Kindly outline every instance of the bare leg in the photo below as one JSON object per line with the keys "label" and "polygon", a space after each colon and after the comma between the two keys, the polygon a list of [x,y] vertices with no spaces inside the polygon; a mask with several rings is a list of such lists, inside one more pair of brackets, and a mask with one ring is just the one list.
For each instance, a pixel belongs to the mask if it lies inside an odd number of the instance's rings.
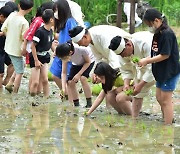
{"label": "bare leg", "polygon": [[[108,104],[112,104],[111,105],[117,112],[121,114],[123,113],[129,115],[133,114],[132,113],[131,108],[131,101],[130,103],[131,98],[125,95],[124,92],[118,93],[118,94],[117,96],[116,89],[115,89],[109,92],[108,93],[106,96],[106,101],[110,103]],[[122,87],[121,90],[122,92]]]}
{"label": "bare leg", "polygon": [[6,76],[3,81],[3,85],[5,85],[5,87],[8,83],[14,71],[14,68],[12,64],[10,64],[7,68],[7,72]]}
{"label": "bare leg", "polygon": [[0,75],[0,88],[2,88],[3,83],[3,79],[4,73],[3,73],[1,74]]}
{"label": "bare leg", "polygon": [[14,71],[7,85],[13,85],[15,80],[16,74]]}
{"label": "bare leg", "polygon": [[123,92],[119,92],[121,93],[118,93],[116,97],[116,101],[120,109],[121,108],[123,112],[123,113],[128,115],[132,115],[132,103],[131,102],[132,98],[128,96]]}
{"label": "bare leg", "polygon": [[39,83],[40,69],[36,69],[34,66],[32,69],[31,67],[31,77],[30,90],[30,94],[33,96],[37,94],[37,88]]}
{"label": "bare leg", "polygon": [[49,89],[48,74],[48,65],[46,62],[41,69],[41,78],[43,89],[44,96],[47,97],[49,96]]}
{"label": "bare leg", "polygon": [[29,92],[30,94],[31,83],[32,85],[32,79],[31,75],[30,75],[28,87]]}
{"label": "bare leg", "polygon": [[13,91],[14,93],[18,93],[19,88],[21,83],[22,75],[24,74],[16,74],[15,77],[14,83],[14,87]]}
{"label": "bare leg", "polygon": [[68,81],[68,89],[71,93],[72,95],[72,99],[75,100],[79,99],[78,94],[77,88],[76,87],[76,83],[75,82],[71,80],[72,81]]}
{"label": "bare leg", "polygon": [[62,87],[62,82],[60,78],[53,75],[52,76],[52,77],[56,84],[59,88],[61,91]]}
{"label": "bare leg", "polygon": [[37,94],[41,93],[43,90],[43,86],[41,81],[42,77],[41,73],[40,72],[39,82],[37,90]]}
{"label": "bare leg", "polygon": [[68,101],[72,103],[73,103],[73,97],[71,93],[70,86],[69,87],[67,82],[67,88],[66,86],[68,97]]}
{"label": "bare leg", "polygon": [[[39,78],[39,83],[37,89],[37,94],[42,92],[42,88],[41,75]],[[29,82],[29,86],[28,84],[29,87],[28,88],[30,93],[30,89],[32,81],[32,77],[30,75]]]}
{"label": "bare leg", "polygon": [[164,119],[164,123],[167,124],[172,124],[173,119],[174,115],[173,116],[174,109],[174,105],[172,101],[172,95],[173,91],[168,91],[168,92],[160,90],[159,88],[156,88],[156,97],[161,107]]}
{"label": "bare leg", "polygon": [[139,113],[142,107],[143,99],[144,98],[133,98],[132,105],[132,116],[134,117],[138,117],[139,115]]}
{"label": "bare leg", "polygon": [[16,75],[16,73],[14,72],[11,77],[8,83],[5,87],[5,89],[9,91],[11,93],[13,91],[13,87]]}
{"label": "bare leg", "polygon": [[82,75],[80,79],[84,92],[86,98],[91,98],[92,93],[91,95],[91,89],[87,81],[87,78],[83,76]]}

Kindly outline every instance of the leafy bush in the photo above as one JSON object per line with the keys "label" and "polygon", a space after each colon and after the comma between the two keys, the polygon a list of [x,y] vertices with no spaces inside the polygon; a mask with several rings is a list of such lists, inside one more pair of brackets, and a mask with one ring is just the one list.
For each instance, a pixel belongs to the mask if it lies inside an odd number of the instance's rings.
{"label": "leafy bush", "polygon": [[85,20],[89,21],[92,25],[95,25],[102,24],[106,23],[106,16],[109,14],[116,14],[117,12],[117,0],[86,0],[73,0],[76,2],[81,6],[82,10],[82,11],[85,15]]}
{"label": "leafy bush", "polygon": [[170,24],[176,26],[176,25],[180,25],[180,2],[175,2],[171,4],[172,5],[166,4],[164,5],[164,9],[163,11],[167,17]]}
{"label": "leafy bush", "polygon": [[[35,16],[37,8],[43,3],[48,1],[52,1],[50,0],[34,0],[34,5],[31,12],[25,16],[28,21],[30,22],[33,17]],[[19,2],[19,0],[16,0],[17,5]]]}
{"label": "leafy bush", "polygon": [[149,2],[152,7],[156,8],[160,11],[164,13],[168,20],[170,25],[180,25],[180,4],[179,0],[145,0]]}

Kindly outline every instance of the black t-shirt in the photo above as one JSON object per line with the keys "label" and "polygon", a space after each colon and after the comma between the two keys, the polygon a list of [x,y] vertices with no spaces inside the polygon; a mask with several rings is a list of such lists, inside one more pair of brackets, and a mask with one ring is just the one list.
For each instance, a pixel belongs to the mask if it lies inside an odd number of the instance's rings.
{"label": "black t-shirt", "polygon": [[179,73],[180,73],[180,72],[179,53],[177,40],[175,35],[173,31],[168,27],[166,28],[154,35],[152,45],[151,53],[151,57],[161,54],[162,55],[169,55],[169,58],[164,60],[160,62],[154,63],[152,65],[152,71],[156,81],[160,82],[164,82],[173,77]]}
{"label": "black t-shirt", "polygon": [[53,36],[53,32],[52,29],[49,31],[42,26],[43,27],[38,28],[38,29],[35,34],[33,38],[33,41],[37,44],[36,47],[36,51],[39,52],[47,51],[51,48],[53,40],[54,40]]}
{"label": "black t-shirt", "polygon": [[[4,48],[5,44],[5,39],[7,38],[3,35],[4,36],[0,36],[0,54],[4,54],[5,52]],[[0,30],[2,26],[2,25],[0,22]]]}

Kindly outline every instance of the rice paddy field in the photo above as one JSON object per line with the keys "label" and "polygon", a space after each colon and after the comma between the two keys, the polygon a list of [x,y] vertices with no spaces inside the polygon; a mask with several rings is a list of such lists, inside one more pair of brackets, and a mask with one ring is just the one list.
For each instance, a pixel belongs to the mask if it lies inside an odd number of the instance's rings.
{"label": "rice paddy field", "polygon": [[[86,154],[88,153],[93,154],[110,154],[108,153],[115,154],[133,153],[137,154],[142,153],[148,153],[169,154],[180,153],[180,82],[178,83],[177,88],[173,95],[173,99],[175,106],[174,112],[175,116],[175,123],[171,126],[164,126],[160,109],[160,107],[155,98],[155,87],[152,88],[151,94],[144,99],[142,111],[138,119],[134,119],[129,116],[116,114],[118,113],[113,110],[107,110],[104,102],[88,117],[84,116],[84,112],[88,109],[84,108],[86,104],[84,93],[80,93],[80,107],[74,107],[67,101],[62,102],[59,96],[59,91],[54,82],[50,82],[51,93],[50,98],[45,99],[40,95],[32,98],[28,93],[28,86],[29,68],[26,68],[26,72],[23,78],[22,85],[18,94],[11,94],[4,89],[1,90],[0,95],[0,153],[5,154],[12,154],[16,153],[21,154],[60,154],[65,153],[79,154],[77,153]],[[78,88],[82,87],[79,83]],[[97,97],[93,96],[93,100]]]}

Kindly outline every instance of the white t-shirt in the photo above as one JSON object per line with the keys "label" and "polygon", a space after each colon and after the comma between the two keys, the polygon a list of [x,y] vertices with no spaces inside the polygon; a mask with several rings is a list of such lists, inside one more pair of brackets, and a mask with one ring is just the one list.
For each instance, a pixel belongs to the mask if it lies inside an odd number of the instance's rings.
{"label": "white t-shirt", "polygon": [[74,53],[71,57],[71,61],[73,65],[83,65],[85,63],[84,56],[89,56],[89,57],[91,61],[91,63],[95,61],[95,59],[90,47],[87,47],[79,46],[75,44],[74,45]]}

